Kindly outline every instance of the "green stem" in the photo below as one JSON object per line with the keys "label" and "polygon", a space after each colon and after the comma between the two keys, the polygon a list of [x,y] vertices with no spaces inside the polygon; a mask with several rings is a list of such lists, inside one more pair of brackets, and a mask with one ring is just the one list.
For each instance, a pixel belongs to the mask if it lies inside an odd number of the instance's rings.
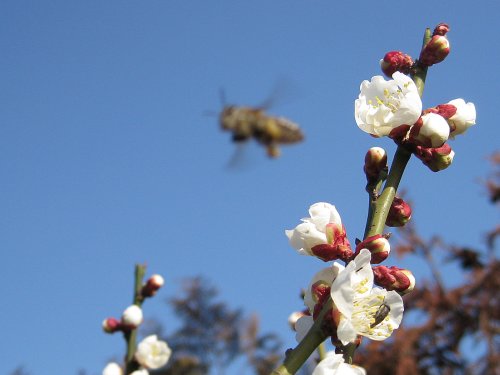
{"label": "green stem", "polygon": [[[137,329],[133,329],[129,331],[124,333],[124,335],[126,342],[126,348],[125,367],[126,369],[125,374],[127,375],[140,368],[134,359],[134,355],[137,347]],[[146,268],[144,265],[135,265],[135,271],[134,292],[133,303],[141,308],[143,300],[141,292],[143,285],[143,279],[145,274]]]}
{"label": "green stem", "polygon": [[[420,97],[422,97],[424,89],[428,66],[423,66],[417,63],[415,67],[414,71],[411,75],[411,77],[415,83],[417,87]],[[427,27],[424,34],[422,48],[428,43],[432,36],[431,30]]]}
{"label": "green stem", "polygon": [[304,338],[295,349],[287,351],[283,364],[275,370],[273,371],[272,375],[290,375],[295,373],[305,362],[318,346],[324,342],[327,337],[323,332],[322,327],[324,317],[332,308],[332,301],[331,297],[326,303],[309,331]]}
{"label": "green stem", "polygon": [[397,150],[388,176],[382,193],[378,198],[375,204],[375,208],[366,228],[368,229],[365,233],[365,238],[382,233],[384,228],[388,213],[400,182],[406,166],[411,156],[411,153],[400,145]]}

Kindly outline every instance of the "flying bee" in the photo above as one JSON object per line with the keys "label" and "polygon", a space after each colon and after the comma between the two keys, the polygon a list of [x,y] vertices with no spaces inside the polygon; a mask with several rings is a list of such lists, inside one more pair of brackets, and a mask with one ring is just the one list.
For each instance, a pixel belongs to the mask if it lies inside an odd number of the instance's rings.
{"label": "flying bee", "polygon": [[374,322],[370,325],[370,329],[375,327],[383,321],[389,315],[390,311],[390,307],[384,302],[379,307],[374,317]]}
{"label": "flying bee", "polygon": [[298,125],[287,119],[282,117],[275,117],[266,114],[264,107],[252,107],[228,105],[223,108],[219,116],[220,121],[220,125],[223,130],[232,132],[232,141],[236,143],[244,142],[253,139],[266,148],[268,156],[272,158],[277,158],[280,154],[279,144],[292,144],[302,141],[304,137],[302,132]]}

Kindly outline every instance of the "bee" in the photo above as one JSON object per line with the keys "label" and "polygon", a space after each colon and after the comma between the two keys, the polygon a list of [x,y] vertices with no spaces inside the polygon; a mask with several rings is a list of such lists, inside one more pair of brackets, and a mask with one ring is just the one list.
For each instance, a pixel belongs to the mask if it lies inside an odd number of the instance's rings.
{"label": "bee", "polygon": [[384,302],[379,307],[374,317],[374,322],[370,325],[370,329],[375,327],[379,324],[389,315],[390,311],[390,307]]}
{"label": "bee", "polygon": [[252,139],[266,148],[268,157],[275,158],[280,155],[279,145],[297,143],[303,140],[304,136],[298,125],[287,119],[282,117],[277,117],[266,114],[264,107],[254,107],[225,105],[219,116],[220,125],[223,130],[232,132],[232,141],[236,143],[245,142]]}

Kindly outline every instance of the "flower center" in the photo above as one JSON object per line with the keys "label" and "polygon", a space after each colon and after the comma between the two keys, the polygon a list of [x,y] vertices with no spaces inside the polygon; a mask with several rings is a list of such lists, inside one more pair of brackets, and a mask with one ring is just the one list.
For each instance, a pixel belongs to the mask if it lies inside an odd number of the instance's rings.
{"label": "flower center", "polygon": [[[382,99],[379,95],[374,96],[374,100],[370,99],[368,100],[368,104],[372,106],[375,109],[379,108],[383,106],[387,107],[393,114],[400,108],[401,102],[404,97],[403,91],[399,88],[395,91],[391,92],[386,87],[383,91],[383,95]],[[407,86],[407,84],[404,85]]]}
{"label": "flower center", "polygon": [[353,324],[357,331],[373,336],[377,336],[386,338],[390,336],[394,328],[392,326],[389,322],[389,317],[390,309],[385,303],[385,297],[381,295],[375,295],[377,296],[362,297],[354,300],[354,307],[351,319]]}

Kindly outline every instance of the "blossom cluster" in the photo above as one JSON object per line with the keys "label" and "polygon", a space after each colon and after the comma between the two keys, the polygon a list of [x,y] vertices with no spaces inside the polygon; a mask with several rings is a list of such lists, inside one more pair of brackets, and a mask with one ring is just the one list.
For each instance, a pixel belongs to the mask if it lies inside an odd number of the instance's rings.
{"label": "blossom cluster", "polygon": [[435,29],[431,38],[422,50],[419,59],[414,63],[411,57],[399,51],[390,51],[381,62],[381,67],[385,74],[393,79],[387,81],[381,76],[376,76],[362,82],[359,96],[355,103],[355,119],[359,128],[375,137],[387,136],[393,139],[398,145],[402,145],[408,149],[430,169],[435,172],[445,169],[453,162],[454,152],[446,142],[466,132],[468,128],[476,123],[476,112],[475,105],[460,98],[424,110],[418,88],[412,79],[406,75],[411,73],[416,66],[427,67],[443,61],[449,52],[449,42],[445,35],[449,29],[448,25],[440,24]]}
{"label": "blossom cluster", "polygon": [[[345,266],[338,262],[334,262],[328,267],[318,272],[313,278],[304,295],[304,303],[307,308],[306,313],[295,322],[296,337],[298,341],[302,340],[322,311],[327,300],[331,298],[333,305],[327,314],[327,335],[332,337],[332,341],[340,346],[355,342],[360,335],[378,341],[388,338],[401,322],[404,310],[401,295],[414,289],[415,281],[410,272],[406,270],[406,280],[411,281],[405,284],[400,281],[401,277],[376,277],[372,265],[380,263],[387,258],[390,252],[388,239],[381,235],[372,236],[358,243],[354,252],[349,248],[339,252],[333,244],[339,242],[334,234],[341,238],[341,243],[349,244],[336,207],[326,202],[319,202],[312,205],[309,210],[311,217],[302,219],[303,223],[298,225],[295,229],[285,231],[290,243],[300,254],[315,256],[325,261],[325,253],[318,254],[317,247],[331,249],[328,259],[341,260],[348,264]],[[333,235],[325,235],[332,226],[341,227],[343,231],[332,231]],[[306,223],[308,230],[303,230]],[[405,288],[400,287],[404,284]]]}
{"label": "blossom cluster", "polygon": [[[344,362],[344,358],[352,359],[352,348],[360,344],[362,337],[378,341],[386,340],[402,322],[404,308],[402,296],[412,291],[415,286],[415,279],[411,271],[394,266],[379,265],[388,259],[390,252],[389,234],[382,233],[383,224],[389,227],[401,227],[411,219],[412,211],[408,203],[394,193],[380,194],[382,182],[391,178],[387,162],[387,154],[382,148],[374,147],[369,150],[365,156],[364,170],[367,181],[366,189],[370,196],[370,220],[377,216],[378,223],[369,222],[375,229],[368,228],[363,240],[356,239],[355,248],[351,247],[346,231],[336,207],[329,203],[319,202],[309,206],[309,217],[303,218],[296,228],[284,231],[290,244],[299,254],[313,256],[331,264],[317,273],[304,293],[305,311],[291,314],[289,320],[296,333],[296,341],[302,341],[312,329],[321,331],[325,337],[330,337],[336,351],[327,354],[314,370],[313,375],[325,374],[365,374],[365,370]],[[399,51],[390,51],[381,62],[382,71],[393,79],[387,80],[380,75],[361,83],[359,96],[354,105],[354,117],[359,128],[375,137],[391,137],[409,158],[411,152],[434,172],[448,168],[455,154],[446,141],[464,133],[476,122],[475,105],[460,98],[424,110],[421,96],[427,68],[444,60],[451,50],[446,34],[450,30],[447,24],[439,24],[427,39],[417,60]],[[376,204],[382,195],[386,200],[383,210]]]}
{"label": "blossom cluster", "polygon": [[[163,286],[164,282],[162,275],[152,275],[142,287],[136,299],[141,302],[136,304],[131,305],[124,310],[120,320],[112,317],[103,320],[102,327],[105,333],[109,333],[122,332],[130,339],[129,333],[139,327],[143,321],[143,314],[141,306],[143,299],[153,297],[159,289]],[[146,337],[138,344],[133,357],[134,365],[135,370],[125,373],[128,375],[148,375],[150,370],[154,370],[163,367],[168,361],[172,352],[167,343],[161,340],[155,335],[151,335]],[[123,375],[124,371],[118,363],[114,362],[110,362],[105,367],[103,371],[103,375]]]}

